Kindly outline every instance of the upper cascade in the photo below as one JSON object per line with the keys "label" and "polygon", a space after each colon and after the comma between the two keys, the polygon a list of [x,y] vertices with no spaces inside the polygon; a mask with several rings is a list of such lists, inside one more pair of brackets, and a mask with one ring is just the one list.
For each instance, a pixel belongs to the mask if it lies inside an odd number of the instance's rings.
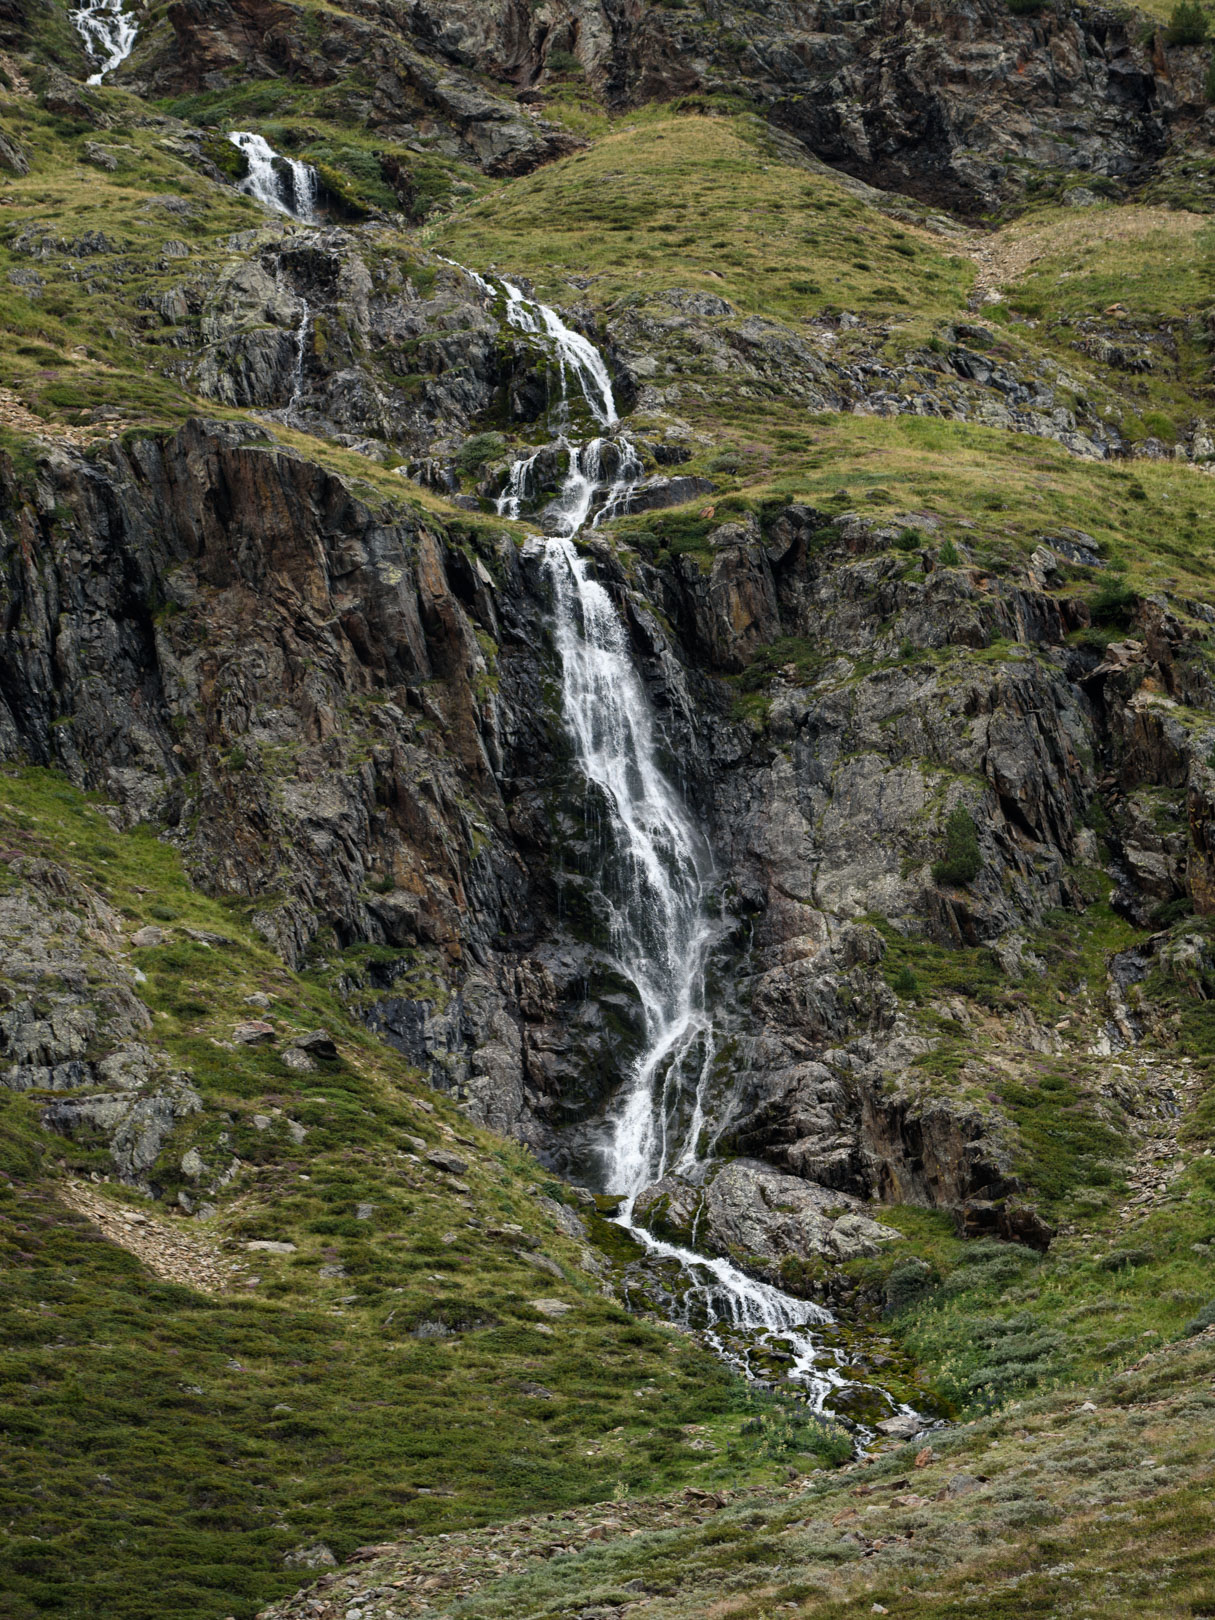
{"label": "upper cascade", "polygon": [[302,223],[315,223],[319,177],[316,169],[300,160],[286,157],[276,152],[260,134],[250,131],[231,131],[227,139],[240,150],[248,162],[248,174],[239,182],[238,189],[265,205]]}
{"label": "upper cascade", "polygon": [[[559,494],[545,513],[550,530],[566,540],[628,509],[628,497],[645,471],[634,444],[619,429],[620,420],[608,367],[601,353],[588,338],[570,327],[553,308],[527,296],[517,284],[500,277],[498,283],[450,259],[442,259],[471,280],[488,299],[504,298],[508,325],[534,338],[557,363],[559,396],[549,415],[558,432],[558,446],[567,459],[566,475]],[[534,498],[534,474],[540,451],[532,451],[515,460],[495,504],[498,514],[514,519],[521,517],[524,502]],[[602,433],[580,445],[569,435],[571,396],[576,392]]]}
{"label": "upper cascade", "polygon": [[561,400],[567,400],[567,371],[571,373],[594,418],[601,426],[611,427],[619,420],[608,370],[600,353],[583,335],[570,328],[552,308],[526,297],[517,285],[504,280],[501,285],[507,296],[506,315],[510,324],[522,331],[551,338],[560,368]]}
{"label": "upper cascade", "polygon": [[89,56],[102,64],[87,80],[88,85],[99,85],[106,74],[113,71],[131,54],[139,31],[134,20],[122,10],[122,0],[82,0],[82,4],[70,13],[71,20],[84,41]]}
{"label": "upper cascade", "polygon": [[449,259],[442,260],[470,278],[488,298],[506,297],[505,313],[509,324],[518,330],[541,339],[545,347],[551,349],[559,369],[559,410],[568,415],[570,377],[596,423],[603,428],[613,428],[619,421],[610,375],[602,355],[586,337],[568,326],[554,309],[526,295],[518,285],[501,277],[497,286],[488,278]]}

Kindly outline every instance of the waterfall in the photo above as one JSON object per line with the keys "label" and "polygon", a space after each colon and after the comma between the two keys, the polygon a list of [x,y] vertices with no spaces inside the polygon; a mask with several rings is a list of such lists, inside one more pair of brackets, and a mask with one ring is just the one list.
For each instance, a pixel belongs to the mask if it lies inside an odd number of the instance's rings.
{"label": "waterfall", "polygon": [[[819,1328],[834,1321],[829,1311],[746,1274],[724,1257],[711,1258],[657,1238],[633,1219],[637,1197],[669,1172],[696,1179],[708,1083],[716,1045],[706,993],[706,970],[716,931],[712,909],[713,863],[707,843],[660,764],[652,711],[629,651],[625,628],[612,600],[575,547],[572,531],[545,541],[545,566],[553,587],[556,650],[560,660],[563,715],[581,773],[596,792],[611,832],[602,889],[615,965],[634,987],[643,1017],[643,1046],[612,1105],[601,1150],[604,1188],[622,1199],[615,1219],[644,1247],[651,1263],[672,1268],[678,1279],[670,1299],[671,1313],[702,1329],[709,1343],[738,1369],[752,1376],[754,1359],[777,1347],[786,1361],[786,1378],[819,1413],[835,1391],[855,1385],[842,1354],[825,1348]],[[872,1394],[892,1414],[915,1415],[876,1386]],[[868,1443],[874,1431],[857,1424],[858,1447]],[[594,460],[587,445],[573,463]]]}
{"label": "waterfall", "polygon": [[645,1049],[616,1105],[605,1150],[606,1189],[622,1195],[627,1219],[641,1190],[666,1172],[678,1145],[671,1126],[679,1098],[666,1095],[677,1086],[684,1060],[710,1033],[704,994],[704,970],[712,935],[706,892],[713,868],[706,843],[659,767],[650,706],[628,651],[624,628],[607,591],[594,578],[569,537],[547,542],[545,563],[554,588],[557,651],[561,662],[564,717],[584,776],[600,792],[611,824],[618,868],[615,894],[606,894],[613,948],[620,968],[636,989],[644,1017]]}
{"label": "waterfall", "polygon": [[529,334],[550,338],[559,366],[560,392],[562,403],[568,400],[567,375],[571,372],[593,417],[602,426],[612,426],[618,419],[611,382],[607,367],[597,349],[581,334],[568,327],[554,310],[525,296],[517,286],[504,280],[502,286],[506,296],[506,314],[509,324]]}
{"label": "waterfall", "polygon": [[530,483],[534,466],[540,452],[536,451],[529,456],[519,458],[511,465],[506,488],[494,503],[498,515],[516,519],[520,516],[522,504],[531,494]]}
{"label": "waterfall", "polygon": [[100,67],[86,79],[89,85],[100,85],[105,75],[119,66],[132,53],[138,30],[135,21],[122,10],[122,0],[83,0],[82,4],[70,12],[70,19],[82,38],[88,55],[95,60],[100,60]]}
{"label": "waterfall", "polygon": [[227,138],[246,157],[249,173],[238,183],[238,190],[273,209],[306,224],[314,223],[318,184],[317,170],[300,160],[284,157],[276,152],[261,135],[251,131],[232,131]]}
{"label": "waterfall", "polygon": [[[613,600],[575,544],[580,533],[622,512],[644,469],[634,444],[620,431],[610,375],[600,352],[548,307],[525,296],[515,283],[491,280],[455,264],[488,300],[503,297],[506,321],[538,341],[558,363],[561,396],[554,413],[568,466],[560,493],[547,514],[552,535],[544,543],[544,565],[553,590],[555,644],[560,666],[563,716],[581,773],[601,805],[610,833],[600,888],[615,966],[634,988],[642,1013],[643,1043],[606,1118],[600,1150],[603,1186],[621,1200],[615,1219],[638,1240],[653,1264],[678,1276],[672,1313],[700,1326],[719,1353],[746,1374],[777,1335],[789,1378],[819,1412],[834,1390],[854,1383],[841,1352],[827,1350],[814,1330],[834,1321],[829,1311],[745,1274],[730,1262],[659,1240],[633,1219],[640,1193],[668,1173],[695,1178],[705,1170],[699,1156],[716,1045],[705,981],[717,930],[713,906],[714,866],[707,840],[662,768],[652,709],[630,653],[626,629]],[[537,451],[514,460],[497,504],[498,514],[517,519],[532,490]],[[570,392],[575,388],[603,433],[580,445],[568,432]],[[911,1413],[876,1386],[872,1392],[892,1412]],[[863,1443],[873,1432],[857,1425]]]}
{"label": "waterfall", "polygon": [[304,384],[304,371],[310,315],[310,306],[306,298],[301,298],[302,312],[299,326],[297,330],[296,347],[292,392],[287,405],[284,410],[284,420],[289,422],[296,410],[303,394]]}
{"label": "waterfall", "polygon": [[603,890],[615,963],[637,992],[643,1016],[643,1046],[611,1111],[602,1150],[604,1188],[623,1199],[617,1218],[659,1262],[672,1262],[681,1271],[682,1316],[706,1318],[709,1338],[721,1353],[745,1369],[755,1336],[781,1334],[795,1356],[789,1375],[802,1385],[816,1410],[845,1379],[839,1366],[823,1366],[822,1348],[809,1328],[833,1320],[826,1310],[748,1276],[729,1262],[658,1240],[632,1219],[637,1195],[668,1172],[694,1173],[704,1109],[703,1093],[713,1052],[712,1020],[706,1003],[705,974],[714,934],[710,902],[713,869],[710,851],[680,797],[660,768],[650,705],[629,653],[624,626],[608,593],[576,550],[572,536],[547,540],[544,561],[553,586],[556,644],[562,671],[563,714],[583,776],[599,792],[612,833],[612,882]]}
{"label": "waterfall", "polygon": [[[582,447],[563,438],[561,442],[569,457],[567,473],[551,515],[561,537],[572,538],[589,524],[593,528],[628,508],[628,498],[644,470],[634,444],[621,433],[613,439],[598,436]],[[595,502],[602,495],[604,499],[599,511],[594,511]],[[614,472],[608,469],[612,459],[616,464]]]}

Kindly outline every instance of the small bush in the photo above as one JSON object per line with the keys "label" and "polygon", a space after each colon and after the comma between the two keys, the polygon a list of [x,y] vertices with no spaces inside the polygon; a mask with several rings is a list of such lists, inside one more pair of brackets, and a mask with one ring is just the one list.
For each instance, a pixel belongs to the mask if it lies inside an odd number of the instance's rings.
{"label": "small bush", "polygon": [[943,858],[933,865],[932,874],[935,882],[959,885],[970,884],[982,868],[982,858],[978,843],[976,825],[970,812],[962,805],[957,805],[950,814],[945,828],[945,850]]}
{"label": "small bush", "polygon": [[1122,629],[1130,628],[1138,601],[1137,593],[1121,580],[1111,579],[1103,584],[1092,601],[1090,609],[1092,624],[1100,626],[1110,626]]}
{"label": "small bush", "polygon": [[1036,15],[1045,9],[1047,0],[1008,0],[1008,10],[1014,15]]}
{"label": "small bush", "polygon": [[471,476],[478,472],[485,462],[502,453],[505,448],[505,440],[500,433],[488,432],[475,435],[464,441],[456,455],[456,465],[462,475]]}
{"label": "small bush", "polygon": [[1196,0],[1178,0],[1171,13],[1168,26],[1165,32],[1165,43],[1171,46],[1194,46],[1204,42],[1209,32],[1209,19],[1204,7]]}
{"label": "small bush", "polygon": [[920,530],[914,527],[906,527],[899,534],[895,543],[898,549],[905,552],[910,552],[919,548],[923,542],[923,536]]}
{"label": "small bush", "polygon": [[1183,1331],[1183,1337],[1193,1337],[1207,1328],[1215,1325],[1215,1299],[1201,1310],[1195,1318],[1187,1324]]}
{"label": "small bush", "polygon": [[584,70],[580,61],[573,53],[560,49],[556,49],[549,52],[546,61],[546,66],[549,72],[562,75],[582,75]]}
{"label": "small bush", "polygon": [[927,1263],[917,1258],[908,1257],[898,1261],[887,1276],[883,1291],[883,1314],[888,1317],[895,1315],[921,1299],[931,1285],[933,1273]]}
{"label": "small bush", "polygon": [[903,964],[895,974],[891,982],[891,986],[900,997],[906,999],[917,999],[920,993],[919,983],[909,965]]}
{"label": "small bush", "polygon": [[960,555],[952,539],[947,538],[941,547],[937,559],[942,567],[954,567],[959,565]]}

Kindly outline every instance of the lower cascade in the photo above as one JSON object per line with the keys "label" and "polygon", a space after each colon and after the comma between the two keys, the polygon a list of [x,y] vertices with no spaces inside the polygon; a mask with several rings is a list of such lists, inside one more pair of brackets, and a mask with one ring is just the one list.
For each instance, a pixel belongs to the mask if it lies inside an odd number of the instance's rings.
{"label": "lower cascade", "polygon": [[122,10],[122,0],[83,0],[82,4],[70,13],[71,20],[84,42],[89,56],[101,65],[86,79],[89,85],[98,85],[132,53],[138,31],[135,20]]}
{"label": "lower cascade", "polygon": [[[601,893],[616,967],[635,990],[645,1026],[642,1047],[605,1121],[599,1152],[601,1189],[620,1200],[614,1218],[639,1244],[669,1316],[702,1333],[721,1356],[750,1378],[768,1358],[781,1361],[787,1382],[821,1413],[841,1386],[858,1387],[844,1351],[825,1342],[834,1319],[829,1310],[748,1275],[730,1261],[659,1239],[637,1218],[637,1202],[645,1190],[669,1175],[695,1185],[716,1168],[706,1134],[706,1094],[717,1045],[706,987],[708,962],[720,928],[714,917],[714,862],[707,841],[662,767],[653,711],[630,655],[626,631],[616,606],[575,543],[580,534],[623,510],[644,469],[635,447],[620,431],[607,365],[586,338],[571,331],[557,314],[504,280],[505,314],[512,327],[535,336],[557,361],[561,395],[554,412],[563,425],[558,444],[568,466],[560,492],[545,514],[544,566],[553,589],[555,642],[560,663],[563,716],[578,763],[606,832]],[[496,505],[499,514],[516,520],[534,493],[531,486],[538,450],[516,459]],[[603,433],[579,444],[566,431],[573,387]],[[866,1389],[869,1410],[914,1420],[914,1412],[875,1385]],[[500,293],[486,278],[466,272],[492,298]],[[855,1423],[862,1445],[873,1429]]]}
{"label": "lower cascade", "polygon": [[[825,1344],[822,1328],[834,1320],[829,1310],[748,1275],[725,1258],[706,1256],[654,1237],[634,1216],[641,1192],[670,1173],[695,1183],[711,1165],[711,1149],[702,1158],[706,1086],[716,1043],[704,978],[714,938],[712,855],[677,793],[660,768],[652,712],[629,655],[625,631],[612,600],[574,544],[574,533],[545,541],[545,565],[553,585],[556,642],[561,664],[563,712],[580,770],[594,791],[610,832],[614,892],[604,891],[617,967],[635,988],[644,1018],[644,1044],[610,1113],[601,1150],[603,1189],[622,1200],[615,1220],[644,1247],[650,1266],[671,1275],[662,1285],[670,1311],[684,1324],[699,1329],[724,1358],[752,1377],[756,1358],[774,1351],[786,1367],[786,1378],[819,1413],[841,1386],[856,1386],[841,1352]],[[912,1411],[876,1387],[867,1392],[893,1416],[912,1416]],[[873,1432],[857,1426],[863,1443]]]}
{"label": "lower cascade", "polygon": [[231,131],[227,138],[244,156],[248,164],[248,174],[239,182],[238,189],[259,202],[302,223],[309,224],[315,221],[319,177],[315,168],[299,160],[282,156],[258,133],[251,131]]}

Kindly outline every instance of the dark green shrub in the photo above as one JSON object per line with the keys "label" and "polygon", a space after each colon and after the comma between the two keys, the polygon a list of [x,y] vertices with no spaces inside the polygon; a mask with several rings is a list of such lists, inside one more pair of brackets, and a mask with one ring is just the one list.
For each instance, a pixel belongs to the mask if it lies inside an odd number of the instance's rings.
{"label": "dark green shrub", "polygon": [[917,999],[920,993],[919,983],[909,965],[903,964],[897,971],[891,981],[891,986],[900,997],[906,999]]}
{"label": "dark green shrub", "polygon": [[1182,1337],[1193,1337],[1207,1328],[1215,1325],[1215,1299],[1201,1310],[1195,1318],[1185,1326]]}
{"label": "dark green shrub", "polygon": [[887,1276],[883,1290],[883,1314],[889,1317],[894,1315],[918,1301],[926,1292],[932,1283],[932,1271],[927,1263],[917,1258],[908,1257],[898,1261]]}
{"label": "dark green shrub", "polygon": [[1138,599],[1136,592],[1119,579],[1110,579],[1102,585],[1093,599],[1090,608],[1091,620],[1094,625],[1114,627],[1127,630],[1132,622]]}
{"label": "dark green shrub", "polygon": [[1178,0],[1171,13],[1168,26],[1165,32],[1165,43],[1171,46],[1190,46],[1202,44],[1209,32],[1209,18],[1204,7],[1196,0]]}
{"label": "dark green shrub", "polygon": [[952,539],[947,538],[941,547],[937,559],[942,567],[954,567],[959,565],[960,555]]}
{"label": "dark green shrub", "polygon": [[1008,10],[1015,15],[1036,15],[1046,8],[1047,0],[1008,0]]}
{"label": "dark green shrub", "polygon": [[960,885],[970,884],[982,868],[982,859],[977,838],[977,829],[972,816],[965,806],[958,804],[950,814],[945,828],[945,849],[943,857],[933,865],[932,874],[936,882]]}
{"label": "dark green shrub", "polygon": [[457,467],[462,475],[469,476],[474,475],[487,461],[505,450],[505,440],[500,433],[488,432],[475,435],[464,441],[455,458]]}
{"label": "dark green shrub", "polygon": [[581,76],[584,70],[580,61],[574,54],[566,50],[556,49],[549,52],[546,61],[546,66],[549,72],[556,74]]}

